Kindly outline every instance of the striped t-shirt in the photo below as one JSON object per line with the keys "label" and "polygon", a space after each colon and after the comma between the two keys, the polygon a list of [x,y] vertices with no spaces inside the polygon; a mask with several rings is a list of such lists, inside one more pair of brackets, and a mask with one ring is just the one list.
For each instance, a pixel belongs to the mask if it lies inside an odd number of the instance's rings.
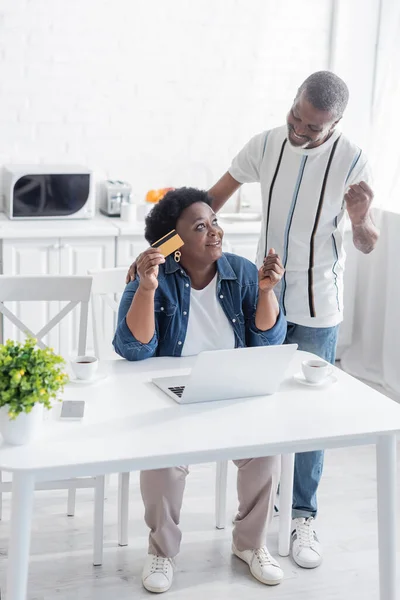
{"label": "striped t-shirt", "polygon": [[270,248],[274,248],[281,258],[286,269],[285,274],[276,291],[288,321],[305,326],[318,327],[329,327],[338,324],[343,319],[343,274],[345,259],[343,244],[345,217],[344,195],[349,185],[363,181],[371,183],[370,171],[365,154],[337,129],[322,146],[311,149],[298,148],[291,145],[287,138],[287,127],[283,126],[260,134],[252,138],[233,160],[229,172],[239,183],[260,182],[262,198],[262,229],[257,254],[257,266],[261,265]]}

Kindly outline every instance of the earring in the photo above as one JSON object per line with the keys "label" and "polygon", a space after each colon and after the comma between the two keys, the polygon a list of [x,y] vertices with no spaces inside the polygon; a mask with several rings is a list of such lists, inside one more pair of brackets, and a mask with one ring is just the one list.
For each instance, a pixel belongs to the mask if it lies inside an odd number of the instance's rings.
{"label": "earring", "polygon": [[180,261],[181,257],[181,253],[178,249],[177,251],[175,251],[174,255],[174,259],[178,264]]}

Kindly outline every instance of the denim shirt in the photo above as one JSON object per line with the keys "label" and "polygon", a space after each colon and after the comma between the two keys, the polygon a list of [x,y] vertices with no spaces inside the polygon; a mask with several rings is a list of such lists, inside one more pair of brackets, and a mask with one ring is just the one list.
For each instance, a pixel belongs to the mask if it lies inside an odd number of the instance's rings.
{"label": "denim shirt", "polygon": [[[118,324],[113,343],[116,352],[125,359],[135,361],[157,356],[180,357],[186,336],[190,307],[191,282],[189,277],[181,266],[170,256],[159,268],[158,283],[154,301],[155,319],[155,333],[149,343],[143,344],[134,337],[126,323],[126,316],[139,285],[138,279],[127,284],[120,303],[118,315]],[[274,326],[266,331],[259,330],[254,323],[258,296],[258,271],[255,265],[246,259],[237,255],[225,253],[217,262],[217,298],[234,332],[236,347],[274,345],[283,343],[286,333],[286,323],[281,310]]]}

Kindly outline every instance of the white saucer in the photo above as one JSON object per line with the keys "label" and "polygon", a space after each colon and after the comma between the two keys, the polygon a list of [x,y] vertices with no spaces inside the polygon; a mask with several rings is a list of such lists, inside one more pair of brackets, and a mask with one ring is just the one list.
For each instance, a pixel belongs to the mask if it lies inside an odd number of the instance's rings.
{"label": "white saucer", "polygon": [[108,374],[107,373],[102,371],[98,371],[94,376],[93,378],[88,380],[78,379],[75,375],[71,375],[69,381],[69,383],[71,383],[79,385],[87,385],[94,384],[106,378],[107,378]]}
{"label": "white saucer", "polygon": [[331,385],[337,382],[337,378],[335,374],[331,373],[326,378],[319,382],[313,383],[306,380],[302,372],[299,372],[293,375],[293,379],[297,382],[307,386],[314,387],[322,387]]}

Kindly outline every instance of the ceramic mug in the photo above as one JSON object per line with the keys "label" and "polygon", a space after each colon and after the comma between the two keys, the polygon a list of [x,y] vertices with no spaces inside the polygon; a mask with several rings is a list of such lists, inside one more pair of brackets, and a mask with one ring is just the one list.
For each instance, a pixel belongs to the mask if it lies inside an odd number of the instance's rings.
{"label": "ceramic mug", "polygon": [[327,362],[321,359],[311,359],[302,362],[302,370],[305,378],[308,382],[313,383],[318,383],[322,381],[328,377],[332,371],[332,366]]}
{"label": "ceramic mug", "polygon": [[132,222],[136,221],[137,213],[137,208],[135,204],[131,203],[122,203],[121,206],[121,220],[128,222]]}
{"label": "ceramic mug", "polygon": [[91,380],[95,375],[98,369],[99,360],[94,356],[85,355],[87,356],[78,356],[70,361],[72,369],[77,379],[86,380]]}

